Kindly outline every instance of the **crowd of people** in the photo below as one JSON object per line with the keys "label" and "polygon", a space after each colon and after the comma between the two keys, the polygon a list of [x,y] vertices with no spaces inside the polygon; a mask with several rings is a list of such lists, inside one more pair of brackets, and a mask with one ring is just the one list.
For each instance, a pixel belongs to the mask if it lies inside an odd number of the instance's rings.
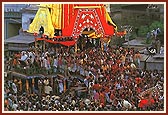
{"label": "crowd of people", "polygon": [[12,57],[8,63],[10,63],[8,68],[12,70],[16,67],[24,68],[25,70],[30,68],[34,68],[38,69],[43,68],[46,74],[50,74],[51,69],[53,73],[62,73],[67,79],[71,79],[74,75],[79,75],[84,79],[82,81],[87,89],[86,95],[85,97],[71,93],[71,91],[63,97],[54,94],[46,95],[30,94],[24,93],[20,95],[13,91],[14,83],[9,83],[8,84],[9,80],[5,82],[5,101],[4,106],[6,111],[68,111],[164,111],[164,75],[163,71],[153,70],[155,71],[141,69],[140,64],[141,54],[133,48],[115,47],[107,47],[105,51],[100,48],[90,47],[92,48],[87,48],[82,51],[78,51],[75,53],[73,48],[59,47],[61,48],[50,48],[46,51],[37,51],[36,54],[33,50],[29,51],[23,51],[18,53],[13,57]]}

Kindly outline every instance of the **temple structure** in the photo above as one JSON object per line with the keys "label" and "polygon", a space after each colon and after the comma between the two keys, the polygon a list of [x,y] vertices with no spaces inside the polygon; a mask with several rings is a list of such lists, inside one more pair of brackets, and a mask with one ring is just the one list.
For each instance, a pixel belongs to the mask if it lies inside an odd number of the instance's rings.
{"label": "temple structure", "polygon": [[44,40],[47,42],[53,43],[55,44],[59,43],[68,46],[75,45],[75,44],[79,37],[83,35],[84,34],[88,36],[86,37],[93,38],[99,38],[104,42],[108,42],[115,33],[117,30],[117,26],[114,24],[109,15],[104,4],[40,4],[39,8],[32,23],[30,24],[28,32],[32,33],[36,36],[39,34],[41,34],[39,30],[41,29],[39,28],[43,28],[42,37],[40,38],[36,38],[36,40]]}

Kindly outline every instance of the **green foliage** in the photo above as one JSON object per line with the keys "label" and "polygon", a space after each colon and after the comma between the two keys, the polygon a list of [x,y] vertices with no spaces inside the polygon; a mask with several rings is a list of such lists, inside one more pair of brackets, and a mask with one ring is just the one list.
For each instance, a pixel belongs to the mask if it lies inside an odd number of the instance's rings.
{"label": "green foliage", "polygon": [[161,32],[162,35],[164,31],[164,27],[163,22],[155,21],[149,26],[148,26],[144,25],[146,26],[143,25],[139,27],[139,31],[138,32],[139,36],[146,37],[147,32],[151,31],[150,32],[153,30],[158,29],[156,28],[160,28]]}
{"label": "green foliage", "polygon": [[149,26],[149,30],[151,30],[151,31],[156,29],[159,28],[160,28],[162,34],[164,30],[164,27],[163,22],[155,21]]}
{"label": "green foliage", "polygon": [[139,36],[141,36],[145,37],[147,33],[149,30],[148,26],[140,26],[138,33]]}

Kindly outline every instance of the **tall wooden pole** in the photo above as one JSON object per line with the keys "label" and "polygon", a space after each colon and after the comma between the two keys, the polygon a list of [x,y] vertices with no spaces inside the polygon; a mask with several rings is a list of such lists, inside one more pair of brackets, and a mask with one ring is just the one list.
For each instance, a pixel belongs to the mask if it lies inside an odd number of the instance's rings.
{"label": "tall wooden pole", "polygon": [[27,78],[26,80],[26,88],[27,94],[29,91],[29,82]]}
{"label": "tall wooden pole", "polygon": [[64,84],[63,82],[64,86],[63,84],[64,88],[64,94],[66,90],[66,79],[64,77]]}
{"label": "tall wooden pole", "polygon": [[32,79],[32,83],[33,89],[33,96],[34,94],[34,86],[35,82],[33,77]]}
{"label": "tall wooden pole", "polygon": [[22,91],[22,83],[21,78],[18,83],[19,85],[19,89],[21,93]]}

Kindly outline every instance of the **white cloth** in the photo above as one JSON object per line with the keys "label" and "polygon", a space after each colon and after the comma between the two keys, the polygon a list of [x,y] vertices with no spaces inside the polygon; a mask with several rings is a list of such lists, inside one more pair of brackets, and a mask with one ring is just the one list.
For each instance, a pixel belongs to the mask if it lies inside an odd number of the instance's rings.
{"label": "white cloth", "polygon": [[29,52],[29,58],[31,55],[32,59],[31,57],[31,63],[34,63],[35,56],[34,52]]}
{"label": "white cloth", "polygon": [[21,60],[24,61],[28,58],[27,54],[25,54],[21,56]]}
{"label": "white cloth", "polygon": [[47,85],[49,84],[48,78],[47,80],[44,80],[44,84]]}
{"label": "white cloth", "polygon": [[130,104],[127,100],[123,100],[123,107],[124,107],[128,109],[132,108],[131,102]]}
{"label": "white cloth", "polygon": [[45,88],[45,92],[46,94],[50,94],[51,90],[52,92],[52,87],[48,86],[43,87]]}
{"label": "white cloth", "polygon": [[15,83],[12,83],[12,88],[15,94],[16,92],[17,94],[17,88]]}
{"label": "white cloth", "polygon": [[130,65],[132,69],[136,69],[136,67],[134,63],[130,63],[132,64]]}
{"label": "white cloth", "polygon": [[13,104],[12,109],[13,107],[14,111],[16,111],[18,106],[17,104]]}
{"label": "white cloth", "polygon": [[57,68],[58,66],[58,61],[59,60],[55,59],[54,60],[53,66]]}
{"label": "white cloth", "polygon": [[48,67],[47,64],[47,59],[44,59],[43,61],[45,69],[46,68]]}
{"label": "white cloth", "polygon": [[160,50],[160,54],[164,54],[164,47],[161,47]]}
{"label": "white cloth", "polygon": [[61,94],[64,90],[64,87],[62,82],[60,82],[59,85],[59,91]]}

